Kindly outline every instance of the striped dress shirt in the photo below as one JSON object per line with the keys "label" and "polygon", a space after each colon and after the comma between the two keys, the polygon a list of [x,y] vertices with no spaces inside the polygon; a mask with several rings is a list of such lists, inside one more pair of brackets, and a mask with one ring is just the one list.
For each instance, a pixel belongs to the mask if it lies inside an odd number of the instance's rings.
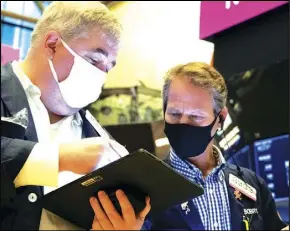
{"label": "striped dress shirt", "polygon": [[193,199],[193,203],[198,211],[205,230],[231,230],[230,209],[227,188],[224,176],[223,169],[225,165],[223,157],[218,148],[214,146],[214,152],[218,153],[219,157],[218,166],[214,168],[208,176],[204,178],[201,171],[195,166],[188,161],[184,161],[176,155],[171,148],[170,154],[170,158],[172,166],[175,170],[184,176],[188,179],[201,185],[204,189],[204,193],[203,195]]}

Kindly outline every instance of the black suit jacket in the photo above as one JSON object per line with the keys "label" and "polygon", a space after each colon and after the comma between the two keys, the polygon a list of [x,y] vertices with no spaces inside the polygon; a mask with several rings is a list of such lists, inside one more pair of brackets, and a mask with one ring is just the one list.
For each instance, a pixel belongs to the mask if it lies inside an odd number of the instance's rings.
{"label": "black suit jacket", "polygon": [[[22,126],[12,123],[1,121],[1,127],[5,127],[5,129],[1,130],[1,230],[38,230],[39,228],[42,206],[41,202],[43,195],[43,187],[37,186],[30,186],[15,188],[14,183],[13,182],[25,163],[34,146],[38,141],[36,130],[26,95],[22,86],[16,75],[14,74],[11,63],[1,67],[1,117],[11,117],[26,107],[28,111],[28,126],[25,130]],[[83,120],[83,131],[84,137],[94,137],[99,135],[85,116],[85,111],[81,109],[80,114]],[[32,195],[36,195],[36,202],[31,202],[28,197]]]}

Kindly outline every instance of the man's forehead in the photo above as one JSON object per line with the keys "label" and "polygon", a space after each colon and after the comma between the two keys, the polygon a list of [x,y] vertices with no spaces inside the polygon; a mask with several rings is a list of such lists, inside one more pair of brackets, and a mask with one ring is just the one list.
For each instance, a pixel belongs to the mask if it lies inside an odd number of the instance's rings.
{"label": "man's forehead", "polygon": [[200,110],[207,111],[212,109],[213,107],[213,99],[211,94],[206,90],[202,88],[193,86],[195,87],[191,88],[191,90],[185,89],[184,89],[181,84],[178,88],[178,84],[174,86],[176,87],[170,87],[168,94],[168,106],[171,105],[175,105],[176,108],[181,108],[179,107],[187,108],[190,110]]}
{"label": "man's forehead", "polygon": [[176,91],[169,91],[168,98],[169,101],[181,101],[183,102],[185,100],[190,100],[195,97],[196,97],[195,95],[191,94],[185,94],[184,92]]}
{"label": "man's forehead", "polygon": [[117,53],[120,47],[120,40],[117,38],[111,35],[109,35],[105,33],[102,34],[102,39],[107,50],[109,50],[109,52],[113,53]]}
{"label": "man's forehead", "polygon": [[116,38],[107,34],[101,30],[93,30],[89,35],[88,37],[90,41],[89,41],[91,48],[90,50],[94,52],[95,53],[101,53],[107,56],[110,55],[116,55],[119,49],[119,40]]}

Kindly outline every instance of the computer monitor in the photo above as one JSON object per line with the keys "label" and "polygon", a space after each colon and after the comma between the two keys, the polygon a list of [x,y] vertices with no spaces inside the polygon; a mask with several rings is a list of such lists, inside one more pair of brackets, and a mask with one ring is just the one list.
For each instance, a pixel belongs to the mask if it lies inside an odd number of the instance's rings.
{"label": "computer monitor", "polygon": [[289,201],[289,173],[288,175],[289,167],[289,155],[290,151],[289,146],[289,134],[279,136],[254,142],[254,151],[256,170],[257,175],[261,176],[265,181],[268,187],[271,191],[276,203],[280,200],[281,201]]}
{"label": "computer monitor", "polygon": [[105,128],[110,134],[115,139],[121,144],[124,145],[129,152],[133,152],[141,148],[153,154],[155,154],[155,143],[153,137],[153,133],[152,128],[150,123],[133,123],[135,124],[130,124],[114,125],[104,126]]}
{"label": "computer monitor", "polygon": [[253,168],[251,158],[251,152],[250,147],[251,146],[247,145],[241,149],[237,152],[232,155],[230,155],[228,160],[226,161],[229,163],[234,164],[238,164],[239,166],[253,170]]}

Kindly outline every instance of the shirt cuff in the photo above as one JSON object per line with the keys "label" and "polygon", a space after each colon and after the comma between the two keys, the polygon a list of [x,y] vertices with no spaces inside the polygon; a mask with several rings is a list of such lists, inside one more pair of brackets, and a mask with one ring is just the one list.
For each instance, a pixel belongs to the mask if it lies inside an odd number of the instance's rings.
{"label": "shirt cuff", "polygon": [[30,185],[41,186],[58,186],[59,158],[59,148],[57,144],[53,143],[37,143],[32,150],[27,160],[19,173],[15,179],[14,182],[16,188],[18,187]]}

